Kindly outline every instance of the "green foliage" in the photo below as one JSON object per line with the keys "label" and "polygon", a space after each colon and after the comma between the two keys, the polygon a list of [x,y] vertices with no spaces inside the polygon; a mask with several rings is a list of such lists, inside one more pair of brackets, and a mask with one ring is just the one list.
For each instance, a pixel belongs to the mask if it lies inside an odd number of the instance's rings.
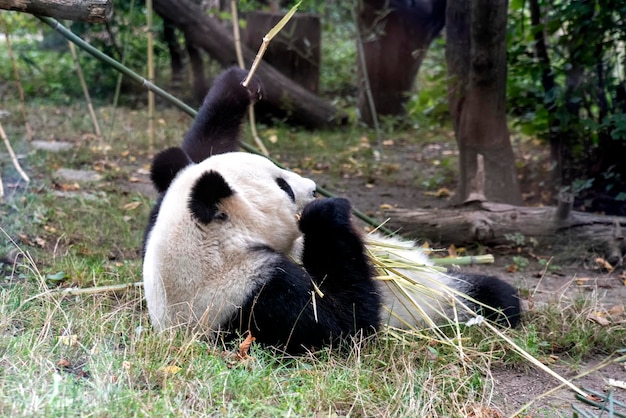
{"label": "green foliage", "polygon": [[[44,100],[50,103],[58,103],[67,104],[77,99],[84,99],[67,41],[48,26],[29,15],[16,13],[5,13],[3,17],[7,25],[27,100]],[[70,23],[70,29],[97,48],[120,61],[140,74],[147,74],[146,10],[142,6],[123,0],[114,0],[115,16],[108,28],[102,24],[76,22]],[[118,77],[117,71],[82,51],[77,49],[78,56],[86,81],[94,100],[104,100],[113,96]],[[156,68],[169,68],[169,54],[166,47],[159,39],[158,34],[161,30],[162,20],[155,19],[155,63]],[[0,48],[0,80],[14,80],[13,71],[7,48]],[[132,90],[140,91],[138,86],[130,85]]]}
{"label": "green foliage", "polygon": [[408,117],[413,124],[426,127],[434,125],[440,126],[449,124],[450,115],[448,110],[447,87],[447,69],[445,59],[445,42],[443,38],[437,38],[431,45],[425,57],[418,74],[416,85],[407,102],[406,107],[406,112]]}
{"label": "green foliage", "polygon": [[[617,163],[617,156],[626,150],[626,96],[622,46],[626,36],[623,16],[626,11],[626,3],[598,0],[581,2],[537,0],[541,13],[539,25],[533,26],[528,2],[516,1],[511,3],[509,21],[509,71],[507,97],[508,103],[519,127],[525,133],[561,144],[562,177],[564,186],[578,180],[589,181],[597,180],[594,184],[588,183],[589,188],[603,193],[623,181],[626,171],[622,167],[612,179],[602,178],[604,171]],[[537,50],[537,37],[543,37],[549,62],[540,59]]]}

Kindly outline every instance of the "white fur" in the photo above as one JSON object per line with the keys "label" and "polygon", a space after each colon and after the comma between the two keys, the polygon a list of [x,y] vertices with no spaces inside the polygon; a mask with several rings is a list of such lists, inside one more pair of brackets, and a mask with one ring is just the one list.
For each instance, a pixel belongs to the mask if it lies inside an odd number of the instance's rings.
{"label": "white fur", "polygon": [[[300,235],[296,218],[304,206],[314,198],[315,183],[294,173],[281,169],[265,158],[247,153],[227,153],[211,157],[200,163],[181,170],[168,188],[153,228],[147,240],[143,275],[146,299],[153,324],[157,330],[179,325],[198,324],[203,331],[216,330],[229,319],[236,310],[247,299],[251,281],[261,280],[270,256],[265,253],[253,253],[250,248],[266,246],[286,255],[293,251],[295,241]],[[225,199],[221,210],[230,216],[225,223],[216,221],[203,225],[195,221],[187,208],[190,192],[195,182],[202,174],[211,170],[220,174],[234,191],[234,195]],[[295,196],[295,202],[275,183],[279,176],[291,186]]]}

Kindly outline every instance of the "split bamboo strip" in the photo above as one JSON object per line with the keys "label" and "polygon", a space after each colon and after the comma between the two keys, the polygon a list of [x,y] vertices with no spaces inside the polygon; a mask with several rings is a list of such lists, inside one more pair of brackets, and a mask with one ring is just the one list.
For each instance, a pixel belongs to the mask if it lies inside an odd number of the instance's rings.
{"label": "split bamboo strip", "polygon": [[[236,4],[236,0],[231,0],[231,8],[233,32],[233,36],[235,44],[235,48],[239,67],[244,69],[245,67],[241,45],[241,41],[239,28],[237,7]],[[269,156],[269,152],[260,138],[256,129],[255,116],[253,104],[248,107],[248,112],[251,134],[257,146],[263,155]]]}
{"label": "split bamboo strip", "polygon": [[[154,83],[154,58],[153,54],[154,50],[153,45],[153,35],[152,31],[153,21],[153,13],[152,0],[146,0],[147,16],[147,27],[148,25],[147,40],[148,66],[148,79],[150,83]],[[149,90],[148,93],[148,120],[149,142],[149,155],[154,155],[154,105],[155,97],[153,92]]]}

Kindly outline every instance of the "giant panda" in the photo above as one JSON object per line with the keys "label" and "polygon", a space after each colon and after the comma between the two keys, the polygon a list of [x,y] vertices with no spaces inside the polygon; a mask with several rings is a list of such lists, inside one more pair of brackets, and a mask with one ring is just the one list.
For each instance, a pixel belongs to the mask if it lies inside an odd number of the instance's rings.
{"label": "giant panda", "polygon": [[[399,296],[397,289],[379,282],[363,237],[352,224],[350,202],[342,198],[315,199],[315,182],[277,166],[264,157],[237,151],[240,126],[248,106],[262,96],[262,84],[255,76],[247,88],[241,85],[247,71],[233,67],[221,74],[214,82],[180,148],[170,148],[156,155],[151,168],[151,179],[159,194],[144,235],[143,256],[143,277],[146,302],[153,327],[158,331],[182,329],[211,337],[231,338],[249,332],[259,343],[279,347],[291,353],[323,347],[356,335],[370,335],[385,325],[403,327],[423,321],[403,299],[407,297],[420,305],[427,315],[450,315],[447,300],[440,291],[448,286],[467,295],[470,306],[478,312],[483,305],[492,306],[496,311],[483,310],[489,318],[516,325],[520,310],[515,288],[496,278],[472,275],[447,276],[437,272],[421,275],[416,280],[433,294],[427,297],[417,289]],[[429,264],[428,258],[418,249],[407,247],[407,242],[378,236],[381,240],[402,246],[393,256]]]}

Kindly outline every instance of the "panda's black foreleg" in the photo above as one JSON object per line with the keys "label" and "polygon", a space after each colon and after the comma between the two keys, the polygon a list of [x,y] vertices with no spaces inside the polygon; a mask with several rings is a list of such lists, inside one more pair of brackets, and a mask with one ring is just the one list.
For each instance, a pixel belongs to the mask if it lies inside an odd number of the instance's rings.
{"label": "panda's black foreleg", "polygon": [[254,76],[246,89],[241,83],[248,76],[248,71],[235,67],[231,67],[223,72],[216,78],[203,103],[191,127],[185,136],[182,144],[182,148],[192,161],[198,163],[211,156],[228,152],[237,151],[239,146],[239,132],[244,117],[250,104],[260,100],[262,93],[262,85],[258,77]]}
{"label": "panda's black foreleg", "polygon": [[377,328],[379,321],[381,299],[374,277],[374,272],[365,251],[365,247],[360,236],[354,228],[351,221],[351,206],[348,200],[340,198],[330,198],[313,201],[304,208],[300,221],[300,228],[304,235],[304,245],[302,259],[305,268],[325,296],[319,299],[319,303],[329,307],[330,311],[354,330]]}
{"label": "panda's black foreleg", "polygon": [[381,301],[361,239],[350,223],[350,203],[344,199],[326,199],[311,203],[304,210],[299,224],[304,234],[303,267],[296,264],[287,257],[266,247],[259,247],[256,251],[263,252],[273,261],[268,267],[269,271],[263,274],[262,285],[254,294],[231,321],[229,328],[244,332],[249,330],[259,343],[283,346],[286,350],[293,353],[310,348],[318,348],[332,343],[340,337],[352,336],[360,332],[367,334],[374,332],[380,323],[379,314]]}

